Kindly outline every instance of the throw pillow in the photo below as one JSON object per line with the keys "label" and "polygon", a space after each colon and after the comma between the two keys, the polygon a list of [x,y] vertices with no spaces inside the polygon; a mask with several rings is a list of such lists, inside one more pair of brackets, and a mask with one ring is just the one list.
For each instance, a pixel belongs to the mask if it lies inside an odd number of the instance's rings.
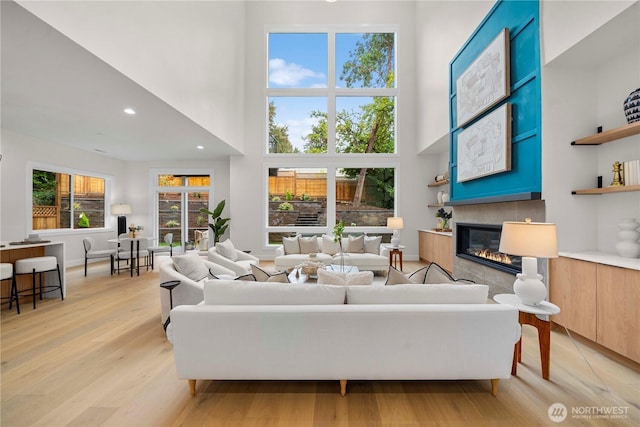
{"label": "throw pillow", "polygon": [[392,266],[389,266],[387,277],[385,284],[386,285],[412,284],[421,284],[422,282],[415,281],[415,279],[412,279],[411,276],[408,277],[403,273]]}
{"label": "throw pillow", "polygon": [[334,242],[333,236],[323,235],[322,238],[322,253],[330,255],[334,255],[342,251],[338,242]]}
{"label": "throw pillow", "polygon": [[352,273],[346,274],[345,285],[349,286],[354,285],[372,285],[374,276],[372,271],[361,271],[363,272]]}
{"label": "throw pillow", "polygon": [[428,284],[456,283],[456,281],[449,273],[436,263],[432,263],[428,266],[423,283]]}
{"label": "throw pillow", "polygon": [[286,255],[291,254],[300,254],[300,248],[298,236],[294,236],[296,237],[284,237],[282,238],[284,251]]}
{"label": "throw pillow", "polygon": [[319,252],[318,243],[317,237],[315,235],[310,237],[303,237],[301,236],[298,240],[299,245],[301,254],[308,254],[315,253]]}
{"label": "throw pillow", "polygon": [[359,235],[361,236],[354,237],[350,235],[348,238],[347,251],[345,252],[352,253],[363,253],[365,252],[364,245],[364,235]]}
{"label": "throw pillow", "polygon": [[365,235],[364,240],[364,249],[365,253],[380,254],[380,248],[382,237],[383,236],[374,236],[370,237]]}
{"label": "throw pillow", "polygon": [[238,257],[237,258],[237,253],[232,241],[228,239],[222,242],[218,242],[215,246],[216,252],[222,256],[232,261],[236,261]]}
{"label": "throw pillow", "polygon": [[252,273],[248,273],[236,277],[234,280],[241,281],[257,281],[255,275],[251,274]]}
{"label": "throw pillow", "polygon": [[190,279],[197,282],[209,276],[209,270],[200,256],[196,253],[189,253],[184,255],[174,256],[172,258],[175,270]]}
{"label": "throw pillow", "polygon": [[427,266],[419,269],[412,273],[408,276],[411,282],[414,283],[421,283],[421,284],[425,283],[425,279],[429,268],[429,266]]}
{"label": "throw pillow", "polygon": [[255,281],[262,282],[274,282],[289,283],[288,276],[286,272],[272,272],[265,270],[260,267],[256,265],[252,264],[251,268]]}
{"label": "throw pillow", "polygon": [[318,269],[317,274],[318,278],[317,279],[317,284],[340,285],[345,285],[345,281],[346,273],[322,269]]}

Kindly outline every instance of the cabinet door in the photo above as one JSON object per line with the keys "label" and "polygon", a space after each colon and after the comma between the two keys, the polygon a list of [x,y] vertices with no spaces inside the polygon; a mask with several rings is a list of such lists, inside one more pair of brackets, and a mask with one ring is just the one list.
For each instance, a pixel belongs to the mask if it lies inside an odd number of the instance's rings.
{"label": "cabinet door", "polygon": [[560,307],[561,311],[558,315],[553,316],[551,320],[591,340],[596,341],[596,263],[561,257],[549,260],[549,300]]}
{"label": "cabinet door", "polygon": [[597,268],[597,308],[598,312],[597,327],[597,337],[596,341],[606,347],[635,361],[640,363],[640,271],[599,264]]}
{"label": "cabinet door", "polygon": [[434,235],[434,256],[435,262],[448,271],[451,272],[453,271],[452,238],[450,236],[440,235]]}
{"label": "cabinet door", "polygon": [[428,249],[430,239],[429,238],[430,233],[419,231],[419,259],[424,262],[429,262],[428,255],[429,251],[429,247]]}

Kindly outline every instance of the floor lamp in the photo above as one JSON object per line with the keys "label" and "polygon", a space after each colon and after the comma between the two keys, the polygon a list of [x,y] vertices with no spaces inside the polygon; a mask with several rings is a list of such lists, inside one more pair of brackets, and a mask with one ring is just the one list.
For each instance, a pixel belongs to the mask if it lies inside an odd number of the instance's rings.
{"label": "floor lamp", "polygon": [[499,251],[503,253],[522,257],[522,272],[516,275],[517,279],[514,283],[514,292],[524,304],[534,306],[547,298],[547,288],[541,280],[543,276],[537,273],[537,257],[552,258],[558,257],[556,225],[551,223],[534,223],[528,218],[523,222],[504,222],[502,227]]}
{"label": "floor lamp", "polygon": [[111,213],[114,215],[118,215],[117,222],[117,229],[118,227],[117,235],[120,236],[121,234],[126,233],[126,215],[127,215],[132,213],[131,207],[126,204],[115,204],[111,206]]}

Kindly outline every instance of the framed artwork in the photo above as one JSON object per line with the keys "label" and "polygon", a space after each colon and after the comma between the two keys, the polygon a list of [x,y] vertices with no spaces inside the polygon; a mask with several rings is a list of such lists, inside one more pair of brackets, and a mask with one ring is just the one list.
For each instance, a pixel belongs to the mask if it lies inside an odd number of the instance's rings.
{"label": "framed artwork", "polygon": [[496,105],[510,95],[510,68],[509,45],[509,28],[504,28],[496,37],[456,80],[456,107],[457,127],[463,126],[485,111]]}
{"label": "framed artwork", "polygon": [[511,104],[506,103],[459,133],[457,139],[457,183],[463,182],[489,175],[511,170]]}

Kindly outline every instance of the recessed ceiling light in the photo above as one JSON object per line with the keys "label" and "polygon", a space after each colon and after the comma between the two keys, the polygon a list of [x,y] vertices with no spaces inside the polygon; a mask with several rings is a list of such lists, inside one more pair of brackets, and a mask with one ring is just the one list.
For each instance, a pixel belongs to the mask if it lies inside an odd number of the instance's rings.
{"label": "recessed ceiling light", "polygon": [[125,113],[129,115],[134,115],[136,114],[135,110],[132,110],[134,109],[128,107],[123,110],[124,112]]}
{"label": "recessed ceiling light", "polygon": [[200,145],[199,145],[195,147],[198,148],[196,149],[203,150],[204,148],[204,146]]}

